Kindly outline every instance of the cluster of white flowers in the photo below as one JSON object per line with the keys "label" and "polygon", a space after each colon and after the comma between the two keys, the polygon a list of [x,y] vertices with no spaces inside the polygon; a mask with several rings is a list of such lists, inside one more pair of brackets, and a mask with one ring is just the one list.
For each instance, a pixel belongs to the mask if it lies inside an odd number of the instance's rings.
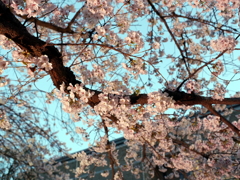
{"label": "cluster of white flowers", "polygon": [[119,28],[119,33],[123,34],[127,32],[130,26],[130,22],[128,18],[127,14],[124,14],[120,16],[116,16],[115,19],[116,22]]}
{"label": "cluster of white flowers", "polygon": [[99,36],[105,36],[106,31],[104,27],[98,26],[96,28],[96,32],[97,32]]}
{"label": "cluster of white flowers", "polygon": [[225,95],[227,92],[226,88],[221,84],[217,83],[214,88],[214,90],[212,98],[217,100],[221,100],[222,101],[224,99]]}
{"label": "cluster of white flowers", "polygon": [[102,116],[105,115],[109,114],[109,112],[111,112],[116,107],[118,102],[114,99],[109,99],[107,94],[106,94],[103,93],[99,95],[99,98],[101,101],[99,104],[94,107],[94,109],[98,114]]}
{"label": "cluster of white flowers", "polygon": [[[222,12],[227,10],[228,11],[236,9],[239,7],[240,3],[238,0],[187,0],[190,5],[195,8],[202,7],[209,7],[210,5],[214,5],[218,10],[222,11]],[[223,13],[219,13],[219,15],[224,15]]]}
{"label": "cluster of white flowers", "polygon": [[222,62],[223,61],[218,60],[212,67],[213,67],[213,72],[211,73],[215,76],[219,76],[224,70],[224,66]]}
{"label": "cluster of white flowers", "polygon": [[87,0],[86,3],[87,1],[86,5],[83,10],[83,15],[84,19],[82,23],[82,24],[86,24],[91,28],[95,26],[98,22],[98,21],[103,19],[105,16],[109,16],[113,15],[113,8],[110,3],[105,0]]}
{"label": "cluster of white flowers", "polygon": [[85,48],[81,51],[79,52],[81,52],[80,57],[82,60],[83,61],[85,61],[93,59],[95,56],[90,48]]}
{"label": "cluster of white flowers", "polygon": [[7,130],[11,128],[11,125],[7,119],[6,118],[2,119],[4,118],[0,119],[0,128],[4,130]]}
{"label": "cluster of white flowers", "polygon": [[114,180],[122,180],[123,179],[123,175],[122,172],[118,171],[117,171],[114,176]]}
{"label": "cluster of white flowers", "polygon": [[92,76],[88,77],[92,79],[92,83],[104,81],[105,73],[102,69],[101,66],[95,65],[94,63],[93,67],[93,71],[92,69],[91,75]]}
{"label": "cluster of white flowers", "polygon": [[130,5],[129,7],[129,11],[136,15],[136,16],[141,17],[146,14],[148,13],[148,11],[146,1],[145,2],[141,0],[133,0]]}
{"label": "cluster of white flowers", "polygon": [[[12,0],[14,1],[8,0],[4,0],[3,2],[7,5],[9,5],[10,4],[13,9],[17,14],[22,15],[28,15],[28,17],[35,17],[42,12],[46,12],[46,8],[47,10],[49,6],[49,4],[53,4],[52,3],[46,4],[48,3],[44,3],[40,0]],[[49,10],[52,9],[51,7]]]}
{"label": "cluster of white flowers", "polygon": [[147,70],[146,72],[144,61],[143,63],[142,59],[139,58],[135,60],[130,60],[130,65],[128,66],[124,63],[122,63],[122,67],[128,71],[137,78],[139,74],[147,74]]}
{"label": "cluster of white flowers", "polygon": [[155,41],[152,45],[152,48],[155,49],[159,49],[160,47],[160,43],[156,42]]}
{"label": "cluster of white flowers", "polygon": [[[76,84],[74,87],[71,83],[67,88],[65,85],[65,83],[63,83],[60,87],[60,91],[59,91],[55,89],[54,92],[56,96],[60,99],[63,105],[63,107],[62,107],[64,111],[73,115],[75,115],[79,113],[82,109],[83,107],[87,106],[88,98],[90,98],[93,94],[85,90],[84,89],[82,85]],[[65,91],[66,89],[70,91],[70,95],[67,95]],[[76,99],[76,98],[78,98],[77,102]]]}
{"label": "cluster of white flowers", "polygon": [[204,129],[215,132],[215,131],[219,131],[221,129],[220,124],[220,118],[218,116],[214,116],[210,115],[208,117],[203,119],[203,125]]}
{"label": "cluster of white flowers", "polygon": [[109,175],[109,171],[103,171],[101,174],[102,177],[107,177]]}
{"label": "cluster of white flowers", "polygon": [[235,40],[234,37],[230,36],[225,37],[223,36],[220,37],[216,40],[211,40],[210,44],[212,48],[216,51],[218,51],[222,52],[226,50],[228,50],[227,53],[231,53],[235,47],[238,43],[239,42]]}
{"label": "cluster of white flowers", "polygon": [[12,47],[16,47],[16,43],[15,45],[14,42],[6,37],[7,36],[1,35],[0,36],[0,46],[4,49],[11,49]]}
{"label": "cluster of white flowers", "polygon": [[216,5],[214,6],[218,7],[216,8],[222,11],[225,11],[227,9],[234,9],[239,8],[240,2],[237,0],[217,0],[216,3]]}
{"label": "cluster of white flowers", "polygon": [[124,0],[116,0],[116,3],[124,3]]}
{"label": "cluster of white flowers", "polygon": [[0,110],[1,111],[0,114],[0,129],[7,130],[11,128],[11,124],[10,124],[5,112],[2,110]]}
{"label": "cluster of white flowers", "polygon": [[139,52],[139,50],[141,50],[143,48],[144,44],[144,42],[142,38],[142,34],[138,31],[131,31],[127,33],[129,34],[128,35],[125,39],[125,41],[130,47],[132,46],[131,50],[133,54]]}
{"label": "cluster of white flowers", "polygon": [[34,77],[34,72],[30,69],[38,67],[46,71],[50,71],[53,67],[52,68],[52,63],[50,63],[47,55],[43,55],[39,57],[32,57],[29,53],[21,51],[19,51],[15,50],[17,51],[12,51],[12,55],[13,59],[17,62],[21,62],[25,65],[28,70],[28,74],[32,77]]}
{"label": "cluster of white flowers", "polygon": [[41,57],[35,58],[33,59],[35,60],[34,63],[35,64],[40,68],[44,69],[46,71],[50,71],[52,68],[52,63],[50,63],[48,58],[47,55],[42,55]]}
{"label": "cluster of white flowers", "polygon": [[94,154],[87,155],[84,151],[80,151],[82,152],[73,155],[72,157],[79,161],[79,166],[76,170],[75,175],[77,177],[84,173],[89,173],[89,169],[88,167],[93,164],[100,167],[102,166],[106,166],[107,164],[107,160],[106,162],[105,156],[102,155],[99,159],[99,157],[95,157]]}
{"label": "cluster of white flowers", "polygon": [[185,89],[187,90],[187,93],[191,94],[192,92],[197,93],[198,93],[201,88],[201,85],[197,82],[193,80],[188,80],[185,85]]}
{"label": "cluster of white flowers", "polygon": [[[148,94],[148,104],[150,104],[148,111],[152,113],[151,110],[154,111],[158,112],[159,113],[164,112],[168,109],[172,107],[175,107],[174,103],[175,101],[170,97],[166,94],[161,92],[162,91],[156,91],[158,92],[153,92]],[[156,107],[151,108],[152,106],[153,103],[155,106]]]}
{"label": "cluster of white flowers", "polygon": [[168,1],[164,1],[163,4],[168,7],[171,7],[174,2],[174,0],[170,0]]}
{"label": "cluster of white flowers", "polygon": [[176,169],[183,169],[188,171],[192,171],[194,169],[192,160],[191,160],[185,156],[178,155],[177,157],[173,158],[171,158],[171,160]]}

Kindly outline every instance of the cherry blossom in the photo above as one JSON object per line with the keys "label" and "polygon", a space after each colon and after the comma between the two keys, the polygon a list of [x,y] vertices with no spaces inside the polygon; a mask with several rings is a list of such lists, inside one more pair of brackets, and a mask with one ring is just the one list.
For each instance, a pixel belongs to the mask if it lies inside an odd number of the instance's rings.
{"label": "cherry blossom", "polygon": [[237,44],[237,42],[234,38],[230,36],[226,37],[220,36],[222,37],[218,37],[220,38],[216,40],[211,40],[211,47],[216,51],[223,51],[228,50],[227,53],[231,53],[234,48]]}
{"label": "cherry blossom", "polygon": [[[53,156],[46,146],[36,141],[40,137],[49,141],[50,146],[55,147],[54,141],[56,134],[45,128],[54,124],[51,120],[46,120],[47,124],[36,123],[32,127],[36,136],[30,138],[32,130],[21,119],[37,122],[40,111],[29,109],[31,101],[44,92],[43,101],[50,105],[58,101],[61,105],[61,110],[67,113],[72,120],[62,122],[61,133],[67,128],[69,134],[75,133],[70,140],[74,142],[77,137],[89,143],[89,153],[82,151],[70,156],[80,163],[75,172],[76,177],[86,174],[91,179],[95,174],[88,167],[111,167],[100,173],[103,178],[126,179],[124,171],[128,171],[138,178],[142,172],[151,179],[157,177],[159,173],[165,173],[165,179],[185,177],[191,179],[223,179],[240,178],[239,155],[240,120],[238,113],[240,101],[237,86],[239,79],[239,9],[240,3],[236,0],[170,0],[164,1],[154,0],[81,0],[69,2],[41,1],[37,0],[15,1],[0,1],[0,41],[1,50],[0,63],[1,74],[0,85],[2,94],[0,128],[3,133],[15,133],[15,137],[27,136],[23,143],[19,140],[19,147],[25,148],[24,143],[31,149],[31,155],[22,154],[16,159],[28,162],[29,167],[35,166],[37,172],[43,171],[53,175],[57,170],[57,165],[49,159],[47,164],[36,158],[44,155],[38,153],[44,151],[46,155]],[[118,133],[122,134],[126,140],[126,155],[121,161],[117,145],[109,140]],[[52,86],[47,90],[43,90],[36,85],[41,81],[51,82]],[[52,177],[56,179],[76,178],[63,173]],[[14,120],[15,115],[18,119],[20,129],[14,132],[18,126]],[[8,110],[14,102],[17,109]],[[22,96],[24,90],[28,91],[28,96]],[[7,135],[7,140],[13,138]],[[141,162],[141,167],[135,165]],[[21,168],[21,173],[26,174]]]}

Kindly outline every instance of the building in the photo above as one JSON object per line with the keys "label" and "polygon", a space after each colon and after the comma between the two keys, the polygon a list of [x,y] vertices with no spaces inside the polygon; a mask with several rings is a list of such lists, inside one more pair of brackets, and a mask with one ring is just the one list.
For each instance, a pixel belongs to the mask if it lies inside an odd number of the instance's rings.
{"label": "building", "polygon": [[[98,167],[90,166],[90,173],[88,174],[83,174],[79,177],[75,177],[75,171],[77,167],[79,167],[80,162],[73,158],[66,156],[65,156],[56,160],[57,162],[61,164],[58,169],[62,171],[60,172],[65,172],[70,174],[70,178],[74,180],[78,180],[82,179],[89,180],[101,180],[112,179],[112,175],[110,166]],[[144,169],[143,165],[140,161],[136,161],[132,164],[138,169],[140,169],[144,171],[141,171],[135,175],[129,171],[123,171],[123,178],[126,180],[145,180],[150,179],[155,180],[159,179],[160,180],[164,180],[166,175],[168,175],[170,171],[163,173],[157,170],[157,167],[155,167],[155,176],[152,178],[150,178],[149,174],[143,170]],[[124,160],[127,150],[127,146],[125,143],[125,139],[123,138],[119,138],[114,140],[110,143],[114,142],[118,151],[118,157],[120,165],[122,168],[126,164]],[[84,152],[88,155],[92,153],[89,149],[84,149],[86,150],[79,151],[78,153]],[[109,175],[106,177],[104,177],[100,174],[108,171]],[[108,159],[108,156],[106,156],[106,159]]]}

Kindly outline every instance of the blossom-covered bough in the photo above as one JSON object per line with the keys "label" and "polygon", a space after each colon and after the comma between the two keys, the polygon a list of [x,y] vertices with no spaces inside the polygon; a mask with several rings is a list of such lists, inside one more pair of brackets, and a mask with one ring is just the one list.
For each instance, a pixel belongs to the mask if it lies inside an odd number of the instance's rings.
{"label": "blossom-covered bough", "polygon": [[[100,136],[99,141],[94,143],[92,148],[98,153],[107,152],[110,162],[102,160],[100,165],[99,160],[82,153],[73,156],[81,160],[81,166],[76,169],[76,176],[90,171],[87,167],[93,164],[97,166],[110,166],[112,179],[124,179],[124,171],[130,171],[138,177],[141,171],[146,171],[153,176],[156,168],[163,173],[170,168],[172,173],[166,174],[165,178],[178,177],[189,179],[213,179],[240,178],[240,162],[239,135],[240,121],[232,118],[233,108],[240,104],[239,92],[230,92],[231,83],[238,87],[239,71],[238,39],[240,35],[239,28],[239,10],[240,2],[236,0],[168,0],[164,1],[138,0],[80,0],[73,2],[58,4],[48,1],[0,1],[0,32],[1,44],[3,48],[11,50],[13,63],[24,62],[23,72],[28,73],[28,78],[35,78],[45,73],[49,75],[56,88],[53,93],[48,94],[49,101],[55,98],[60,99],[64,111],[71,114],[73,121],[79,121],[81,116],[87,127],[95,127],[95,132]],[[111,131],[123,133],[129,147],[125,160],[125,166],[119,163],[116,148],[109,141]],[[83,136],[84,140],[88,141],[89,136],[85,127],[79,127],[75,130]],[[1,59],[1,68],[6,70],[9,66],[7,60]],[[132,159],[144,163],[144,168],[135,167]],[[104,178],[109,173],[103,173]]]}

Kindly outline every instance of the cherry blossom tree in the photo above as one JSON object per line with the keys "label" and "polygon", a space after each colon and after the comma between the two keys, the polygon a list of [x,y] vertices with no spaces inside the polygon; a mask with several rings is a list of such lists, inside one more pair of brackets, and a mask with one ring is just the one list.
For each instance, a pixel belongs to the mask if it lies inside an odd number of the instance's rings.
{"label": "cherry blossom tree", "polygon": [[[123,171],[130,171],[137,176],[144,169],[135,169],[132,159],[143,162],[145,168],[151,176],[156,168],[163,173],[169,168],[173,172],[164,178],[178,177],[180,173],[185,179],[217,179],[240,178],[240,162],[239,135],[240,121],[229,117],[240,102],[239,91],[230,87],[238,86],[239,67],[238,40],[240,35],[239,28],[239,10],[240,2],[236,0],[164,0],[82,0],[65,2],[28,0],[2,0],[0,4],[0,35],[2,48],[8,51],[9,56],[1,56],[1,68],[3,75],[5,70],[21,63],[25,64],[20,69],[26,78],[36,81],[48,75],[55,87],[53,91],[46,94],[49,102],[57,98],[61,101],[63,110],[70,114],[73,122],[81,121],[85,123],[87,127],[77,127],[76,132],[80,134],[85,141],[90,140],[87,128],[94,128],[91,132],[98,136],[98,140],[90,145],[96,153],[107,153],[110,162],[82,153],[73,156],[81,161],[81,166],[76,169],[76,176],[89,172],[87,168],[92,164],[112,167],[112,179],[124,179]],[[124,134],[129,148],[125,158],[126,163],[123,167],[118,160],[118,154],[114,144],[110,144],[109,140],[111,132]],[[12,77],[2,76],[2,87],[11,81]],[[10,122],[1,127],[11,126]],[[103,173],[104,178],[109,173]]]}

